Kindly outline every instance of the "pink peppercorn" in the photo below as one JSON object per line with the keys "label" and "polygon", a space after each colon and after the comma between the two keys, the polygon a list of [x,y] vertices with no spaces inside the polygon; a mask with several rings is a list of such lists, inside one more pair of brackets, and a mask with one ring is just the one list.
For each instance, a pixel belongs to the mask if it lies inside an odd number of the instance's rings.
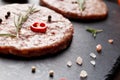
{"label": "pink peppercorn", "polygon": [[58,80],[68,80],[65,78],[61,78]]}

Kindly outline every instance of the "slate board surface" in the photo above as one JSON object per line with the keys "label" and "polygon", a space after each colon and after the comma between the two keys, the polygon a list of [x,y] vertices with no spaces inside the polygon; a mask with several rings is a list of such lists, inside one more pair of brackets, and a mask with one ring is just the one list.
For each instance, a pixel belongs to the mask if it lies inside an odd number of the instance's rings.
{"label": "slate board surface", "polygon": [[[120,11],[120,7],[115,4],[110,2],[106,2],[108,6],[109,10],[109,15],[107,19],[102,21],[92,22],[86,22],[86,23],[78,21],[72,21],[75,30],[73,31],[75,32],[74,35],[73,40],[70,47],[66,50],[62,52],[58,55],[50,57],[27,60],[22,60],[19,58],[13,58],[0,56],[0,80],[58,80],[62,77],[65,77],[69,79],[67,80],[82,80],[79,76],[81,70],[86,70],[88,73],[88,78],[85,80],[104,80],[106,75],[112,67],[115,61],[120,54]],[[105,30],[103,32],[98,34],[95,40],[92,36],[92,35],[85,30],[87,26]],[[89,55],[92,51],[93,52],[97,55],[96,64],[96,66],[94,67],[90,64],[90,60],[92,60]],[[103,47],[103,49],[101,54],[98,54],[95,49],[96,45],[100,43]],[[83,64],[84,65],[80,66],[75,63],[76,59],[79,55],[80,56],[83,58]],[[55,75],[53,79],[50,79],[48,73],[49,69],[50,71],[51,69],[55,71]],[[67,61],[69,61],[69,60],[73,62],[73,64],[71,68],[68,68],[66,65]],[[32,66],[36,66],[37,69],[35,74],[32,74],[31,72],[31,68]],[[108,39],[112,39],[110,38],[114,39],[114,44],[112,44],[112,45],[108,43]],[[37,4],[40,2],[37,0],[29,0],[30,3],[34,3]],[[9,4],[1,1],[0,1],[0,5]]]}

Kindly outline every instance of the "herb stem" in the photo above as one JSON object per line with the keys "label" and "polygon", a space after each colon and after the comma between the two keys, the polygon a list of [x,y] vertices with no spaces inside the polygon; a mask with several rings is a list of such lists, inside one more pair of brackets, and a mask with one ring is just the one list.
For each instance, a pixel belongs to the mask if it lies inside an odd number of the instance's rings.
{"label": "herb stem", "polygon": [[29,7],[25,15],[21,14],[20,13],[16,22],[16,19],[14,17],[14,24],[16,28],[16,33],[17,37],[19,37],[19,33],[22,27],[22,24],[27,21],[28,17],[29,19],[30,14],[32,14],[39,11],[38,9],[37,11],[35,7],[34,9],[34,5],[33,5]]}
{"label": "herb stem", "polygon": [[85,30],[91,33],[92,33],[93,37],[96,38],[98,32],[99,33],[103,31],[102,29],[89,28],[88,28]]}
{"label": "herb stem", "polygon": [[12,37],[16,37],[17,36],[13,34],[3,33],[5,34],[0,34],[0,36]]}
{"label": "herb stem", "polygon": [[85,0],[78,0],[78,3],[80,11],[83,11],[85,9],[84,4],[85,4]]}

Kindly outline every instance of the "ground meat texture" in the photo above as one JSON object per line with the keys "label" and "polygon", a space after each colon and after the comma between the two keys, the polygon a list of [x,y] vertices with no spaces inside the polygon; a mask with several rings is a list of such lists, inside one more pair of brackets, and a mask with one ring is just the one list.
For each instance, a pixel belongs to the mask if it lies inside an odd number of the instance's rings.
{"label": "ground meat texture", "polygon": [[[69,20],[65,18],[61,15],[47,8],[39,6],[35,6],[37,10],[39,10],[38,12],[31,14],[25,23],[24,22],[20,31],[19,37],[17,37],[13,38],[4,36],[0,36],[0,54],[11,54],[24,57],[33,57],[45,55],[52,54],[56,53],[68,47],[72,39],[73,35],[73,26]],[[14,24],[14,18],[17,18],[19,14],[25,14],[28,7],[33,6],[29,4],[13,4],[11,5],[1,6],[0,9],[1,13],[0,14],[0,18],[3,19],[1,24],[0,25],[0,34],[5,33],[15,34],[16,32],[16,28]],[[44,22],[48,28],[47,29],[46,33],[37,33],[30,30],[30,26],[35,22]],[[8,19],[5,19],[3,15],[7,15],[6,14],[9,10],[11,14]],[[52,16],[52,20],[51,23],[48,23],[48,16],[50,15]]]}
{"label": "ground meat texture", "polygon": [[52,1],[46,0],[40,0],[40,4],[56,11],[56,12],[60,13],[66,17],[72,19],[87,20],[98,20],[105,19],[107,17],[108,11],[106,4],[102,1],[104,0],[85,0],[85,4],[84,5],[85,9],[82,11],[81,12],[77,1],[79,0],[50,0]]}

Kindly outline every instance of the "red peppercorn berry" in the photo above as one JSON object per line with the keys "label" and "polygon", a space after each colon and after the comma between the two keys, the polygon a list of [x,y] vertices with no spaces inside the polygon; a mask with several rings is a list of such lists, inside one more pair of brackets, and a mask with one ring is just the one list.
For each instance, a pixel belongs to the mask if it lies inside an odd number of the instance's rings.
{"label": "red peppercorn berry", "polygon": [[68,80],[65,78],[61,78],[58,80]]}
{"label": "red peppercorn berry", "polygon": [[44,24],[46,23],[40,23],[36,22],[31,26],[30,27],[33,32],[44,33],[46,32],[47,28],[48,27]]}

